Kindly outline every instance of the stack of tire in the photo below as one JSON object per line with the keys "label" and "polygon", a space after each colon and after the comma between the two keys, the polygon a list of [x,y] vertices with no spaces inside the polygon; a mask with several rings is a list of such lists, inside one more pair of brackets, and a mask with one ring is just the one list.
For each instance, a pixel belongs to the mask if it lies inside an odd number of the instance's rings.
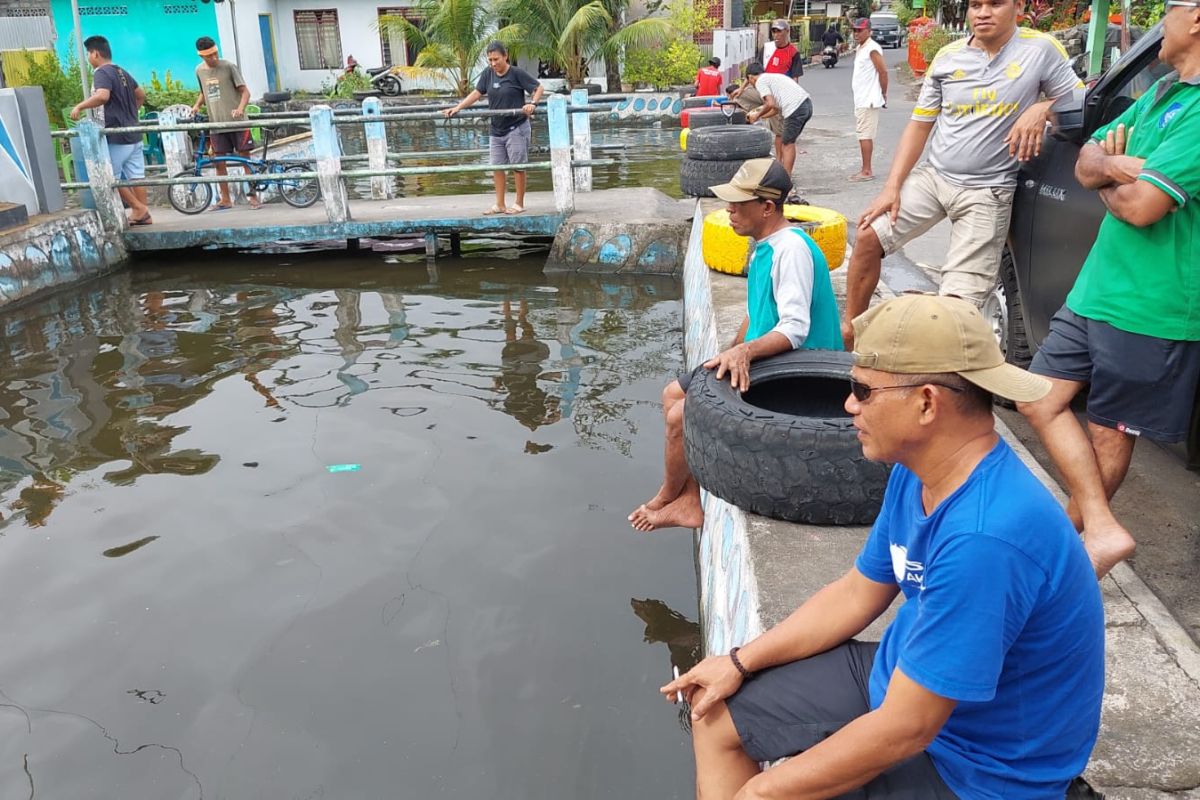
{"label": "stack of tire", "polygon": [[[729,182],[746,159],[767,157],[772,154],[774,139],[769,129],[743,124],[730,124],[721,110],[702,110],[691,115],[691,125],[685,154],[680,166],[680,187],[685,195],[697,197],[714,197],[709,186]],[[696,126],[697,115],[717,114],[721,120],[721,124]],[[701,122],[707,122],[702,115]]]}

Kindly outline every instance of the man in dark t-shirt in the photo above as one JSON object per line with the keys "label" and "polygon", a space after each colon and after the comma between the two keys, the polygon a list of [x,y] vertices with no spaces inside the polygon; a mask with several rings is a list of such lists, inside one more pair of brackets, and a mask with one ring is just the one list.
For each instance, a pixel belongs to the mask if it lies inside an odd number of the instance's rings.
{"label": "man in dark t-shirt", "polygon": [[[145,102],[145,93],[129,73],[112,62],[110,43],[103,36],[91,36],[84,41],[88,61],[93,69],[93,94],[75,106],[70,113],[71,118],[77,120],[85,109],[103,108],[104,128],[136,127],[139,123],[138,110]],[[134,180],[144,178],[143,134],[136,133],[108,134],[107,142],[114,175],[119,180]],[[118,190],[122,199],[131,210],[130,225],[146,225],[152,222],[147,203],[147,190],[143,187],[133,189],[123,188]]]}
{"label": "man in dark t-shirt", "polygon": [[[442,111],[447,119],[487,95],[489,110],[522,110],[523,114],[493,116],[490,121],[490,135],[489,142],[490,160],[493,165],[527,164],[531,135],[530,119],[543,92],[543,88],[536,79],[520,68],[510,65],[507,48],[500,41],[493,41],[487,47],[486,54],[490,67],[481,74],[473,91],[452,108]],[[517,214],[525,212],[524,199],[526,188],[526,171],[516,171],[514,179],[516,200],[513,206],[506,206],[506,173],[501,169],[493,172],[496,202],[485,214]],[[527,102],[526,93],[533,95]]]}

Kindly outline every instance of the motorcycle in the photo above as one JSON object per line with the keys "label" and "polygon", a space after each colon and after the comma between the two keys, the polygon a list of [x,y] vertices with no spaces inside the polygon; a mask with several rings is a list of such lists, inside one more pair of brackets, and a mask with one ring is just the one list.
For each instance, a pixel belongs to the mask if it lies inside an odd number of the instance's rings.
{"label": "motorcycle", "polygon": [[835,67],[838,61],[838,55],[836,47],[832,46],[826,46],[822,52],[821,62],[827,69]]}
{"label": "motorcycle", "polygon": [[400,66],[383,66],[376,68],[370,68],[365,71],[370,77],[371,85],[386,96],[397,96],[401,94]]}

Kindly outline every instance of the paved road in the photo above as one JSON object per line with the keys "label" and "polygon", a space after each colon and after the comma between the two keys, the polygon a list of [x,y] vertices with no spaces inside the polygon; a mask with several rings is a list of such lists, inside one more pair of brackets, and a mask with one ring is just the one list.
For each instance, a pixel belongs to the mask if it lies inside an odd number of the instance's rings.
{"label": "paved road", "polygon": [[[1164,448],[1147,441],[1138,445],[1129,478],[1113,502],[1119,517],[1133,532],[1139,543],[1137,557],[1130,564],[1170,609],[1195,640],[1200,643],[1200,525],[1200,475],[1186,470],[1179,448]],[[809,68],[801,82],[813,96],[814,116],[799,143],[807,153],[797,158],[795,177],[801,192],[814,204],[834,208],[853,220],[874,196],[889,168],[896,144],[915,101],[916,87],[899,76],[896,69],[905,59],[906,51],[885,50],[885,60],[891,69],[892,83],[876,143],[875,170],[881,177],[872,183],[850,183],[845,179],[859,168],[859,154],[853,131],[853,112],[850,91],[852,60],[844,60],[835,69]],[[921,288],[925,281],[916,263],[940,263],[949,242],[949,226],[943,223],[884,264],[884,280],[894,289]],[[1036,438],[1016,412],[1001,412],[1001,416],[1053,475],[1055,471]]]}

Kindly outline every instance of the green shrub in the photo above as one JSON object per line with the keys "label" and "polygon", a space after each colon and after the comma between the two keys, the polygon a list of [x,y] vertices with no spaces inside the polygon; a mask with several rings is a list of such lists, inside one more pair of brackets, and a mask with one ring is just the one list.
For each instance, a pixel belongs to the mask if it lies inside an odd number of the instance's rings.
{"label": "green shrub", "polygon": [[148,85],[143,86],[146,96],[146,104],[147,110],[156,111],[178,104],[193,105],[198,95],[198,88],[189,88],[182,82],[173,78],[171,72],[167,69],[161,82],[155,70],[151,72],[151,78]]}
{"label": "green shrub", "polygon": [[917,37],[918,47],[927,64],[931,64],[937,53],[945,46],[954,40],[954,36],[946,29],[938,26],[934,26],[924,29],[928,32]]}
{"label": "green shrub", "polygon": [[672,86],[693,84],[704,57],[700,48],[689,40],[678,39],[671,42],[662,50],[632,50],[627,53],[623,73],[624,80],[631,83],[646,83],[657,89],[666,89]]}
{"label": "green shrub", "polygon": [[60,129],[66,127],[62,114],[63,109],[70,109],[83,100],[79,63],[72,53],[65,72],[56,53],[52,51],[47,59],[39,61],[31,61],[27,76],[30,85],[42,86],[47,110],[52,127]]}

